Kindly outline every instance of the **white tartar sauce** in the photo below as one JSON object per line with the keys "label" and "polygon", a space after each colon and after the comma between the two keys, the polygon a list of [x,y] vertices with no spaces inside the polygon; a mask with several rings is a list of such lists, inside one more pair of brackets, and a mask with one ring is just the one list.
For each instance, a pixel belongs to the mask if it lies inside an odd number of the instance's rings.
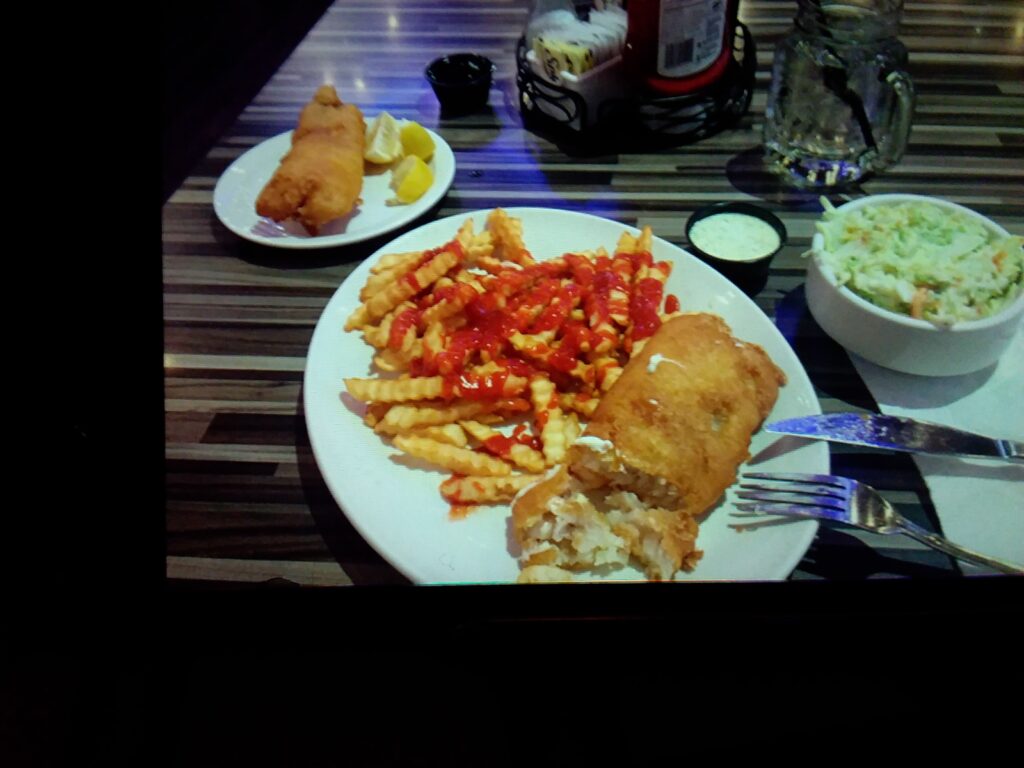
{"label": "white tartar sauce", "polygon": [[708,254],[724,260],[737,261],[750,261],[758,259],[769,254],[779,247],[780,243],[779,235],[772,226],[757,217],[746,214],[730,212],[723,212],[699,220],[690,229],[689,238],[693,245]]}

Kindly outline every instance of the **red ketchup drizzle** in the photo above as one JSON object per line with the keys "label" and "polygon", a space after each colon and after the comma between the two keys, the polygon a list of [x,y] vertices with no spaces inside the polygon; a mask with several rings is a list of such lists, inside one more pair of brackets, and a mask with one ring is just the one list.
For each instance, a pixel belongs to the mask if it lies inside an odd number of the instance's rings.
{"label": "red ketchup drizzle", "polygon": [[420,309],[425,309],[438,304],[444,301],[453,299],[460,293],[460,284],[452,284],[435,289],[420,299],[418,305]]}
{"label": "red ketchup drizzle", "polygon": [[450,397],[453,393],[471,400],[497,400],[508,396],[505,390],[510,376],[529,378],[536,370],[525,361],[511,357],[503,357],[494,360],[499,370],[489,374],[476,374],[465,371],[453,373],[445,377],[444,383],[445,396]]}
{"label": "red ketchup drizzle", "polygon": [[585,290],[589,290],[597,273],[594,267],[590,261],[576,254],[564,254],[564,258],[572,273],[572,279]]}
{"label": "red ketchup drizzle", "polygon": [[414,294],[419,292],[422,288],[417,279],[415,270],[413,270],[404,275],[401,279],[401,282],[409,286],[412,290]]}
{"label": "red ketchup drizzle", "polygon": [[608,323],[611,312],[611,293],[615,288],[625,292],[626,290],[622,277],[610,270],[598,272],[594,280],[593,291],[588,298],[585,310],[596,324]]}
{"label": "red ketchup drizzle", "polygon": [[482,341],[481,334],[474,329],[466,330],[455,331],[450,338],[446,347],[436,355],[433,366],[441,375],[447,375],[458,372],[464,367],[474,352],[479,349]]}
{"label": "red ketchup drizzle", "polygon": [[650,267],[653,262],[652,255],[647,251],[642,251],[629,254],[617,254],[617,257],[627,257],[632,265],[633,274],[642,267]]}
{"label": "red ketchup drizzle", "polygon": [[410,308],[400,313],[393,321],[389,333],[387,344],[388,349],[396,350],[401,349],[405,337],[410,328],[414,328],[418,325],[420,318],[420,311]]}
{"label": "red ketchup drizzle", "polygon": [[480,374],[462,371],[448,375],[445,379],[445,396],[449,398],[454,395],[473,400],[495,400],[506,396],[505,388],[508,379],[512,372],[512,367],[508,366],[492,373]]}
{"label": "red ketchup drizzle", "polygon": [[536,319],[530,329],[530,333],[538,333],[548,330],[558,330],[562,325],[574,307],[578,303],[581,296],[581,288],[574,283],[569,283],[559,289],[558,293]]}
{"label": "red ketchup drizzle", "polygon": [[527,433],[527,426],[524,424],[519,424],[514,429],[512,435],[512,439],[516,442],[527,446],[539,451],[542,450],[542,442],[539,436]]}
{"label": "red ketchup drizzle", "polygon": [[660,306],[663,292],[663,283],[653,278],[644,278],[635,285],[630,304],[630,319],[633,324],[632,339],[638,340],[652,336],[660,324],[658,313],[658,307]]}
{"label": "red ketchup drizzle", "polygon": [[419,257],[412,269],[403,276],[399,281],[410,286],[414,294],[419,292],[423,287],[419,282],[416,276],[416,272],[436,256],[446,251],[454,253],[460,262],[465,260],[464,252],[461,245],[456,238],[453,240],[437,248],[425,250]]}
{"label": "red ketchup drizzle", "polygon": [[592,334],[586,326],[576,322],[566,323],[561,344],[546,360],[547,364],[554,369],[566,373],[571,372],[577,365],[580,351],[585,347],[589,347]]}
{"label": "red ketchup drizzle", "polygon": [[489,452],[502,458],[507,458],[513,446],[517,443],[513,438],[498,434],[489,438],[482,443],[483,447]]}
{"label": "red ketchup drizzle", "polygon": [[463,519],[477,510],[480,506],[466,503],[458,502],[451,505],[449,513],[449,519],[454,520]]}

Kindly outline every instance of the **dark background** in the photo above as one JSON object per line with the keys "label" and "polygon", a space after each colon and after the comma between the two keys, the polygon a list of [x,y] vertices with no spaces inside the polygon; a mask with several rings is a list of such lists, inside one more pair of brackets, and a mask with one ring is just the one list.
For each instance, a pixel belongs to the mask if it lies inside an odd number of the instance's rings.
{"label": "dark background", "polygon": [[216,0],[212,2],[162,0],[159,6],[160,94],[161,99],[160,120],[162,167],[162,192],[164,201],[179,186],[192,167],[207,151],[286,59],[330,5],[330,0]]}

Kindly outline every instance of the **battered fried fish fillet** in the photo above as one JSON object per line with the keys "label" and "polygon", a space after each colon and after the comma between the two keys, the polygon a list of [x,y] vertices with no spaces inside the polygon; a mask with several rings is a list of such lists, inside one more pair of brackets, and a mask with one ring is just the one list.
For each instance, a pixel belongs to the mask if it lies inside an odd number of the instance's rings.
{"label": "battered fried fish fillet", "polygon": [[326,223],[350,212],[356,204],[362,189],[365,125],[361,111],[353,104],[343,104],[333,86],[325,85],[318,89],[312,101],[303,108],[297,127],[293,133],[291,149],[257,199],[256,212],[279,222],[295,216],[313,235]]}
{"label": "battered fried fish fillet", "polygon": [[602,565],[624,565],[631,556],[642,564],[649,579],[671,579],[679,568],[692,570],[701,554],[695,547],[699,518],[735,480],[737,467],[749,457],[750,438],[772,408],[786,377],[759,346],[734,339],[726,323],[716,315],[695,313],[678,316],[664,324],[627,366],[600,404],[584,433],[569,450],[569,466],[522,492],[513,505],[513,526],[523,551],[521,581],[559,580],[559,569],[575,570]]}

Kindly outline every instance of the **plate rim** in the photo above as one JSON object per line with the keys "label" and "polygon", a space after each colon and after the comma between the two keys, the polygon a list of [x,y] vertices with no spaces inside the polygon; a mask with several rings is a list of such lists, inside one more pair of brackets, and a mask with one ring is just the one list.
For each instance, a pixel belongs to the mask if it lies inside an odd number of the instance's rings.
{"label": "plate rim", "polygon": [[[312,351],[319,335],[327,332],[326,315],[348,282],[364,280],[371,266],[385,253],[393,251],[402,240],[414,238],[427,228],[442,227],[442,222],[461,222],[468,218],[481,222],[494,208],[484,208],[456,213],[427,222],[394,238],[369,255],[341,282],[325,305],[311,336],[303,373],[303,402],[304,420],[311,449],[319,471],[334,501],[346,519],[374,551],[412,583],[420,585],[465,584],[503,584],[515,582],[495,581],[447,581],[424,577],[417,570],[395,557],[365,526],[360,518],[349,513],[341,498],[347,494],[336,485],[336,479],[324,471],[323,445],[318,447],[319,435],[311,423],[310,386]],[[809,519],[796,522],[794,527],[804,532],[803,538],[793,550],[789,558],[780,562],[779,575],[753,579],[699,578],[674,583],[718,583],[737,581],[752,583],[760,581],[785,581],[804,557],[819,530],[818,520]],[[813,411],[807,415],[822,412],[820,401],[808,374],[792,346],[772,319],[750,298],[737,289],[741,303],[745,301],[762,314],[767,325],[788,350],[802,383],[813,397]],[[517,218],[533,213],[565,215],[611,223],[635,235],[641,233],[638,227],[586,212],[534,206],[501,206],[510,215]],[[680,246],[654,235],[654,239],[684,254],[698,268],[714,274],[714,278],[731,285],[725,277]],[[830,455],[827,443],[816,441],[803,447],[813,449],[824,466],[813,471],[828,473],[830,469]],[[598,580],[589,583],[631,583],[623,580]],[[339,383],[339,396],[344,387]]]}
{"label": "plate rim", "polygon": [[[231,182],[232,171],[244,163],[247,157],[273,143],[290,141],[294,128],[263,140],[249,148],[230,163],[219,176],[213,191],[212,204],[216,216],[222,225],[237,236],[249,242],[287,250],[297,250],[340,247],[370,240],[387,234],[415,220],[426,213],[446,196],[454,181],[457,164],[455,154],[448,142],[433,130],[423,126],[435,143],[434,161],[439,152],[450,160],[447,171],[443,175],[435,176],[433,185],[420,199],[404,206],[395,206],[394,209],[402,214],[383,226],[356,233],[342,233],[320,237],[299,238],[290,236],[278,238],[262,237],[232,223],[223,210],[221,200]],[[261,183],[261,187],[269,180],[269,176]],[[256,216],[257,220],[264,218]]]}

